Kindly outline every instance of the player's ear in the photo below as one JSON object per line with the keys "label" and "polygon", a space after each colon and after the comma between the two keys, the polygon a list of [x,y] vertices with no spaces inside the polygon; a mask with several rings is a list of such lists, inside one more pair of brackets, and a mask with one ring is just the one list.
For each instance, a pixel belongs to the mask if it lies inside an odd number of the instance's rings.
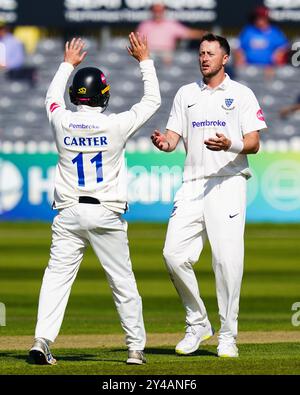
{"label": "player's ear", "polygon": [[223,57],[223,65],[224,67],[227,63],[229,59],[229,55],[228,54],[224,54]]}

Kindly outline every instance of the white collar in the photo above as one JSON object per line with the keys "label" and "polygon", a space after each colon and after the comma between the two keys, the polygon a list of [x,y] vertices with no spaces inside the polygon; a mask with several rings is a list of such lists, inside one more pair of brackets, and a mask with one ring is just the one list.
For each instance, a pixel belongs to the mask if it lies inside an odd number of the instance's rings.
{"label": "white collar", "polygon": [[228,74],[226,72],[225,74],[225,78],[222,83],[218,86],[212,89],[207,84],[206,85],[202,79],[200,82],[200,87],[201,91],[205,90],[206,89],[213,91],[215,91],[219,89],[224,90],[227,88],[230,81],[230,78]]}
{"label": "white collar", "polygon": [[77,111],[80,112],[95,112],[102,113],[104,110],[104,108],[99,106],[100,107],[93,107],[86,105],[78,105],[77,107]]}

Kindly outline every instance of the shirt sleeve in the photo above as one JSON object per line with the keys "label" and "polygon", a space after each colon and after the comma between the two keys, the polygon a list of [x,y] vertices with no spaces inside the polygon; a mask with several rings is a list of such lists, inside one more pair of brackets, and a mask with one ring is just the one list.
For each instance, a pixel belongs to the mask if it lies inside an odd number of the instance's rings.
{"label": "shirt sleeve", "polygon": [[141,22],[136,29],[136,32],[138,32],[142,35],[146,35],[148,34],[147,23],[145,22]]}
{"label": "shirt sleeve", "polygon": [[51,123],[57,118],[59,114],[61,115],[63,111],[61,110],[66,110],[66,106],[64,98],[65,89],[66,89],[67,82],[74,68],[71,64],[67,62],[60,63],[60,65],[48,89],[45,102],[47,113],[48,118]]}
{"label": "shirt sleeve", "polygon": [[144,84],[144,94],[140,102],[132,106],[130,110],[116,115],[116,118],[119,125],[122,136],[125,142],[130,137],[144,124],[145,124],[158,109],[160,107],[161,101],[158,79],[157,78],[153,60],[149,59],[140,62],[140,67]]}
{"label": "shirt sleeve", "polygon": [[277,29],[275,30],[276,34],[274,34],[274,44],[276,49],[283,48],[287,46],[288,45],[288,41],[286,37],[281,30]]}
{"label": "shirt sleeve", "polygon": [[14,38],[10,40],[11,44],[7,47],[7,52],[5,62],[5,64],[8,69],[13,69],[21,67],[24,63],[25,59],[25,55],[23,43],[22,43],[18,40]]}
{"label": "shirt sleeve", "polygon": [[187,129],[187,124],[185,112],[185,107],[183,98],[182,91],[183,90],[179,89],[175,96],[172,106],[169,118],[167,124],[166,129],[168,129],[175,132],[180,136],[184,136],[185,133]]}
{"label": "shirt sleeve", "polygon": [[179,22],[175,21],[173,23],[173,27],[174,35],[178,38],[180,39],[181,38],[183,39],[188,37],[188,34],[189,28]]}
{"label": "shirt sleeve", "polygon": [[246,28],[244,28],[240,34],[238,39],[239,41],[239,48],[243,49],[245,52],[248,48],[249,43],[248,36],[248,29]]}
{"label": "shirt sleeve", "polygon": [[265,121],[263,112],[254,94],[251,89],[247,89],[243,97],[240,111],[241,127],[242,134],[244,135],[251,132],[267,128]]}

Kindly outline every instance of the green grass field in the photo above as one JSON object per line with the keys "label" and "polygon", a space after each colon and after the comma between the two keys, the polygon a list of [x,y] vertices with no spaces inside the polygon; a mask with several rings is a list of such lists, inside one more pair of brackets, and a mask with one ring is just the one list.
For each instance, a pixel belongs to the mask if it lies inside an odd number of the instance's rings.
{"label": "green grass field", "polygon": [[[56,367],[40,367],[29,364],[24,346],[19,350],[7,348],[1,342],[6,336],[15,336],[16,342],[24,335],[33,336],[36,316],[39,290],[44,269],[47,263],[51,238],[50,224],[0,223],[0,301],[6,305],[6,325],[0,328],[0,374],[257,374],[300,374],[300,342],[287,342],[283,335],[282,342],[272,343],[272,332],[300,333],[300,326],[296,327],[291,324],[293,303],[300,302],[300,225],[247,225],[245,236],[246,245],[245,268],[240,307],[239,331],[252,331],[259,336],[260,331],[270,331],[270,342],[266,344],[240,344],[240,358],[236,360],[221,360],[216,357],[216,346],[211,344],[202,346],[198,353],[189,357],[179,357],[174,354],[174,343],[147,348],[148,364],[140,367],[131,367],[124,364],[126,348],[118,346],[76,348],[76,344],[57,349],[54,353],[60,363]],[[143,299],[145,325],[148,333],[161,333],[162,338],[166,333],[184,333],[184,311],[165,269],[162,257],[162,250],[166,228],[166,224],[133,224],[128,225],[132,261],[140,293]],[[91,335],[95,334],[123,335],[104,273],[90,248],[86,254],[73,289],[60,335]],[[215,328],[219,328],[213,271],[211,267],[210,249],[207,245],[198,263],[195,267],[210,319]]]}

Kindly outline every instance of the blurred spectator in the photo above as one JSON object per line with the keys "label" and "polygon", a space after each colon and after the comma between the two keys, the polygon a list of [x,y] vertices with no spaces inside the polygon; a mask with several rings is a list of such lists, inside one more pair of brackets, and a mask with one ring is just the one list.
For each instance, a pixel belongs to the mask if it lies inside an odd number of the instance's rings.
{"label": "blurred spectator", "polygon": [[206,31],[197,29],[192,29],[175,20],[166,19],[165,14],[166,8],[164,4],[158,3],[154,3],[151,7],[152,19],[141,22],[137,28],[137,31],[146,36],[148,40],[149,48],[153,56],[161,58],[166,65],[172,64],[173,52],[175,51],[178,40],[183,39],[200,39]]}
{"label": "blurred spectator", "polygon": [[34,67],[29,67],[24,65],[25,59],[25,54],[24,47],[21,41],[16,38],[9,30],[6,24],[0,21],[0,42],[2,50],[1,53],[0,68],[5,70],[7,78],[11,80],[26,80],[32,85],[34,85],[36,80],[36,73]]}
{"label": "blurred spectator", "polygon": [[240,43],[240,47],[236,53],[236,65],[241,66],[247,64],[265,66],[284,65],[287,61],[289,43],[283,32],[277,27],[271,24],[269,14],[269,10],[263,6],[258,6],[251,15],[250,20],[250,24],[243,29],[239,37]]}
{"label": "blurred spectator", "polygon": [[285,118],[295,112],[300,111],[300,96],[299,96],[296,103],[282,108],[279,113],[282,118]]}
{"label": "blurred spectator", "polygon": [[0,41],[4,46],[5,52],[3,57],[1,66],[2,66],[9,70],[18,68],[22,66],[24,62],[24,56],[25,58],[24,49],[22,43],[17,39],[8,31],[8,27],[2,22],[0,22]]}
{"label": "blurred spectator", "polygon": [[20,40],[24,45],[27,54],[31,54],[35,52],[38,43],[41,37],[41,29],[35,26],[19,26],[14,29],[14,36]]}

